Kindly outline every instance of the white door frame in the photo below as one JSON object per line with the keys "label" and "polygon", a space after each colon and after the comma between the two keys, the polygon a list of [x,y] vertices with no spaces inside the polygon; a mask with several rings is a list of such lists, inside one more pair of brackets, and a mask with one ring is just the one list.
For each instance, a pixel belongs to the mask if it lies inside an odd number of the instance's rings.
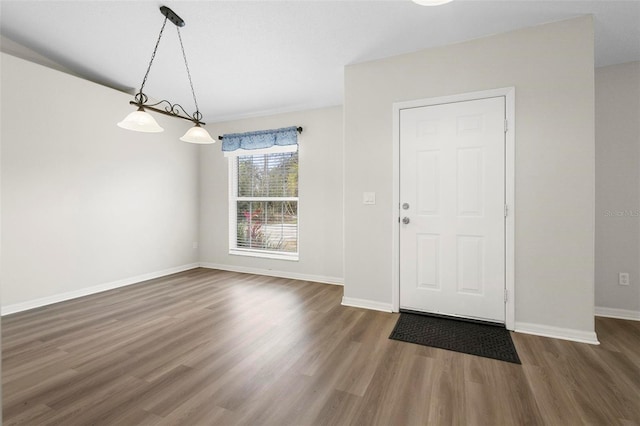
{"label": "white door frame", "polygon": [[393,103],[393,181],[392,204],[392,312],[398,312],[400,288],[399,276],[400,198],[400,166],[399,162],[400,142],[400,111],[404,109],[475,100],[504,96],[506,101],[505,108],[506,115],[505,150],[505,201],[508,209],[505,221],[505,286],[506,290],[505,315],[505,325],[507,329],[514,330],[515,326],[515,165],[515,87],[502,88],[447,96],[399,102]]}

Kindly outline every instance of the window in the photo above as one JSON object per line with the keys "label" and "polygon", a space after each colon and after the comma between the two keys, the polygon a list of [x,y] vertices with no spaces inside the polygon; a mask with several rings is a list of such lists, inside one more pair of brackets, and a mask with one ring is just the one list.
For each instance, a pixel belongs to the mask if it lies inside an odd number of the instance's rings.
{"label": "window", "polygon": [[[233,254],[294,260],[298,260],[298,152],[282,152],[281,146],[271,149],[259,150],[260,153],[245,155],[240,154],[229,157],[230,165],[230,208],[229,253]],[[290,147],[283,151],[291,151]]]}

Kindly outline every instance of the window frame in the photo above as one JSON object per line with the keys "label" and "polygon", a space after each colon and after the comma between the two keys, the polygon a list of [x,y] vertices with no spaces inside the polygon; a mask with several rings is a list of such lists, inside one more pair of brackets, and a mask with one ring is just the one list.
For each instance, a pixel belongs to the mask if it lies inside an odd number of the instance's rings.
{"label": "window frame", "polygon": [[[240,149],[232,152],[225,152],[225,156],[228,160],[228,203],[229,226],[228,241],[228,254],[232,255],[293,261],[299,261],[300,241],[300,222],[299,181],[298,182],[298,197],[238,197],[238,158],[243,156],[264,155],[283,153],[298,153],[297,145],[289,146],[275,146],[271,148],[252,150],[244,150]],[[297,215],[296,230],[297,238],[297,252],[281,252],[270,250],[264,250],[252,248],[237,248],[237,201],[248,201],[263,202],[274,201],[295,201],[297,206]]]}

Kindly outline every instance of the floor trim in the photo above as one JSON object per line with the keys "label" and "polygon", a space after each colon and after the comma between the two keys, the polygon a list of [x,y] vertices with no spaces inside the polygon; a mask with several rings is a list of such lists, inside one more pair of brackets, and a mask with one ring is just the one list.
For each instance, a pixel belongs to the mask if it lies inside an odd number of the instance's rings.
{"label": "floor trim", "polygon": [[4,306],[1,307],[1,315],[3,316],[28,310],[64,301],[94,294],[122,287],[140,283],[148,280],[157,278],[192,269],[199,267],[198,262],[184,265],[119,280],[101,284],[76,290],[18,303]]}
{"label": "floor trim", "polygon": [[516,322],[514,331],[522,333],[571,341],[596,345],[600,345],[595,332],[591,332],[580,330],[557,327],[532,323]]}
{"label": "floor trim", "polygon": [[385,303],[363,299],[354,298],[346,297],[342,297],[342,306],[347,306],[367,309],[386,312],[392,312],[392,303]]}
{"label": "floor trim", "polygon": [[628,320],[640,321],[640,311],[628,310],[624,309],[601,307],[595,307],[595,315],[597,316]]}
{"label": "floor trim", "polygon": [[239,266],[205,262],[201,262],[199,266],[204,268],[221,270],[235,272],[251,274],[269,276],[281,278],[301,280],[326,284],[338,285],[342,286],[344,281],[343,278],[316,275],[293,272],[290,272]]}

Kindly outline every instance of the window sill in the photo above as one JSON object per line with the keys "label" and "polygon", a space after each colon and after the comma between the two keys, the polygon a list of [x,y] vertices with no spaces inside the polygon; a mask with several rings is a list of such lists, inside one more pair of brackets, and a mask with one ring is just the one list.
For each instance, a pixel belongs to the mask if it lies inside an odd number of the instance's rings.
{"label": "window sill", "polygon": [[299,259],[298,253],[278,253],[266,251],[246,249],[241,249],[235,248],[229,250],[229,254],[232,255],[244,256],[262,258],[266,258],[271,259],[293,261],[298,261]]}

